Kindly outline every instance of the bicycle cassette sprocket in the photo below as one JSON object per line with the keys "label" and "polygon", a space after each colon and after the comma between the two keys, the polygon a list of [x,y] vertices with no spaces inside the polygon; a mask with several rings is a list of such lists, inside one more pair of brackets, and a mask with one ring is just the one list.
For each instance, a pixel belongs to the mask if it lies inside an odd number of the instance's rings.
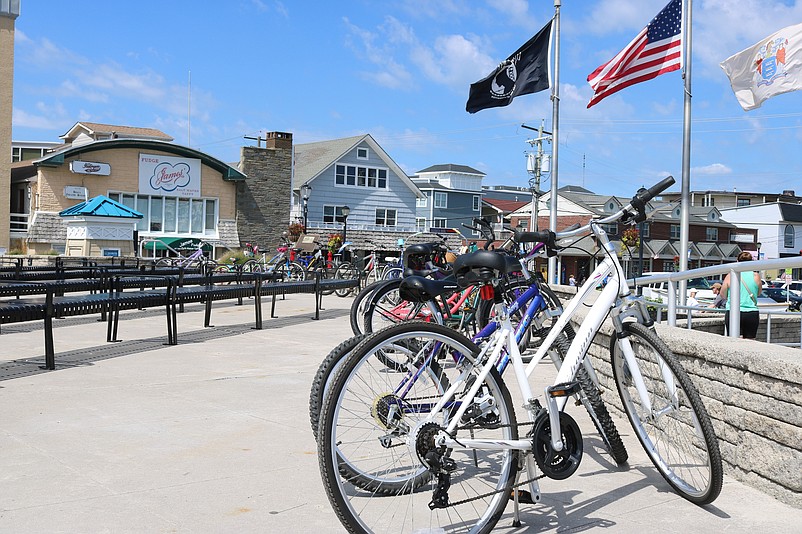
{"label": "bicycle cassette sprocket", "polygon": [[582,436],[578,426],[572,417],[561,411],[559,415],[562,438],[564,448],[560,451],[555,451],[551,443],[551,428],[548,414],[545,410],[538,419],[532,432],[533,452],[536,462],[543,474],[550,478],[557,480],[563,480],[574,474],[580,465],[583,453],[583,445]]}

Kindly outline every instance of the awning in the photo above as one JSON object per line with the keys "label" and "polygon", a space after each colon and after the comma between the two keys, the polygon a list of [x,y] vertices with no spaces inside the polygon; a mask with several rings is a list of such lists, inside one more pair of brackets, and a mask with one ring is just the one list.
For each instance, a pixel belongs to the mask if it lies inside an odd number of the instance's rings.
{"label": "awning", "polygon": [[[149,241],[143,244],[144,251],[167,250],[172,249],[178,251],[193,251],[197,249],[202,240],[197,238],[158,237],[157,237],[153,241]],[[204,241],[203,240],[203,251],[212,251],[212,246]]]}

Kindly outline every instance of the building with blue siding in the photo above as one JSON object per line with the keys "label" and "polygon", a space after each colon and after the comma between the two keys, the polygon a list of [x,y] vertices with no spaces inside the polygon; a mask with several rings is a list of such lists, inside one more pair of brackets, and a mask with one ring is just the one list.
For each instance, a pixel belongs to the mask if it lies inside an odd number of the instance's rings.
{"label": "building with blue siding", "polygon": [[416,227],[421,231],[432,229],[454,228],[462,232],[469,238],[478,237],[478,232],[464,229],[463,224],[471,225],[473,219],[481,216],[482,204],[482,183],[485,173],[465,165],[447,164],[429,166],[419,172],[411,179],[426,196],[418,199],[416,206]]}
{"label": "building with blue siding", "polygon": [[[357,248],[370,249],[367,240],[385,250],[395,249],[397,241],[416,232],[416,201],[425,197],[418,187],[369,134],[327,141],[294,145],[293,206],[291,219],[301,223],[306,219],[307,233],[323,236],[329,233],[342,233],[346,223],[342,209],[348,206],[347,237]],[[304,203],[303,191],[306,185],[308,198]]]}

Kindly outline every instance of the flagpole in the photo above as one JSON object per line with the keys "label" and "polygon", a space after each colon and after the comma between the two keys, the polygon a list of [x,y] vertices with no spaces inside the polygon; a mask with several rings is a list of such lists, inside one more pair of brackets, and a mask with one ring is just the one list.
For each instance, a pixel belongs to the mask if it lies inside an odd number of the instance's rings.
{"label": "flagpole", "polygon": [[[682,7],[683,11],[682,15],[683,47],[683,59],[684,97],[683,120],[682,168],[681,199],[681,229],[680,272],[688,270],[689,242],[690,175],[690,154],[691,146],[690,142],[691,128],[691,75],[692,29],[691,22],[692,0],[683,0]],[[683,306],[686,301],[686,291],[687,281],[683,279],[680,283],[680,302]]]}
{"label": "flagpole", "polygon": [[[560,33],[560,14],[561,0],[554,0],[555,13],[553,26],[554,36],[554,75],[552,93],[553,110],[552,127],[552,155],[551,178],[550,209],[549,229],[556,232],[557,222],[558,183],[559,119],[559,83]],[[549,283],[561,283],[557,266],[557,256],[549,257],[548,264]]]}

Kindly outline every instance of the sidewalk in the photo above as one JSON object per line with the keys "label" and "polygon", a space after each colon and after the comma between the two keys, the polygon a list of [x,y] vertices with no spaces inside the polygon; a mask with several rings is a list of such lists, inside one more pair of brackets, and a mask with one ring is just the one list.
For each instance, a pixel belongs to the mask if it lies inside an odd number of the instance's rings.
{"label": "sidewalk", "polygon": [[[328,502],[319,478],[315,445],[308,423],[308,391],[318,363],[336,344],[350,336],[348,300],[325,296],[320,321],[313,321],[314,299],[309,295],[294,295],[277,303],[278,318],[269,318],[269,305],[265,305],[265,330],[253,330],[253,307],[215,303],[211,328],[203,329],[203,309],[196,305],[179,315],[179,345],[167,347],[163,311],[123,313],[120,325],[121,343],[105,343],[105,324],[86,317],[57,321],[55,335],[57,371],[40,371],[44,353],[41,327],[33,324],[3,325],[0,343],[0,532],[27,533],[78,532],[275,532],[344,533]],[[587,418],[573,409],[586,440],[586,454],[578,473],[564,481],[542,480],[543,504],[523,507],[525,528],[512,529],[507,516],[499,522],[498,532],[565,532],[604,528],[612,532],[799,532],[802,513],[728,477],[718,501],[706,508],[698,508],[674,494],[647,459],[624,419],[615,419],[631,455],[628,469],[618,469],[598,450],[599,440]]]}

